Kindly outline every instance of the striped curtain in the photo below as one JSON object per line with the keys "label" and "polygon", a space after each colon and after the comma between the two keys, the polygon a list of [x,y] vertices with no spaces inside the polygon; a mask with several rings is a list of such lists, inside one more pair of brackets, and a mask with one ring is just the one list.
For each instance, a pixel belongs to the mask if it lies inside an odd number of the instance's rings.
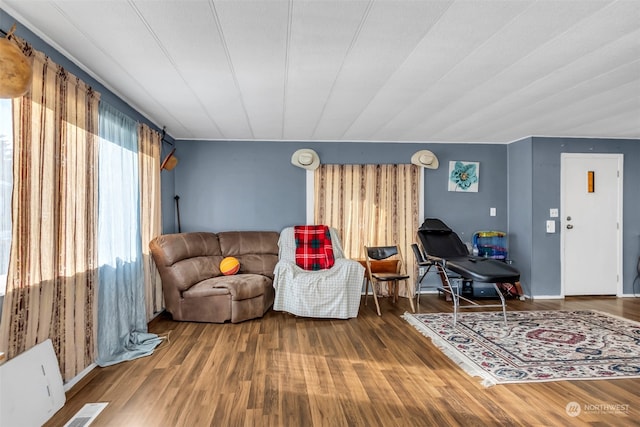
{"label": "striped curtain", "polygon": [[[327,165],[323,164],[315,171],[315,201],[314,220],[316,224],[326,224],[336,228],[341,235],[345,256],[354,259],[365,259],[364,246],[379,246],[396,244],[400,247],[408,274],[415,274],[415,262],[410,246],[415,240],[415,234],[418,227],[419,201],[419,184],[420,170],[418,166],[400,164],[378,165]],[[399,294],[406,297],[412,295],[412,283],[402,282]],[[379,289],[384,293],[387,289]]]}
{"label": "striped curtain", "polygon": [[94,361],[96,352],[96,321],[97,255],[96,250],[98,123],[99,94],[40,52],[28,52],[33,58],[33,81],[30,93],[13,101],[14,127],[14,189],[12,204],[12,240],[5,299],[0,332],[0,346],[11,358],[51,337],[65,382],[74,377]]}
{"label": "striped curtain", "polygon": [[140,192],[141,206],[141,230],[143,265],[147,322],[151,320],[155,315],[164,309],[161,279],[150,252],[148,244],[154,238],[162,233],[160,160],[161,154],[161,135],[144,124],[138,124]]}

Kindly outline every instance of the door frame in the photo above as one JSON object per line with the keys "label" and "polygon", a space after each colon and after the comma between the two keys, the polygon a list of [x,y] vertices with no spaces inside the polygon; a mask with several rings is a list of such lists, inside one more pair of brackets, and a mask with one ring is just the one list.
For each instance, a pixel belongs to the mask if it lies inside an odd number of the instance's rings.
{"label": "door frame", "polygon": [[618,172],[617,189],[617,213],[616,218],[617,224],[616,249],[616,273],[617,277],[616,292],[617,297],[623,297],[623,244],[622,240],[623,232],[623,175],[624,155],[620,153],[561,153],[561,164],[560,173],[561,177],[560,202],[560,220],[561,236],[560,251],[561,273],[561,296],[565,298],[565,240],[566,236],[565,232],[566,228],[565,201],[565,163],[567,159],[589,159],[594,157],[617,159]]}

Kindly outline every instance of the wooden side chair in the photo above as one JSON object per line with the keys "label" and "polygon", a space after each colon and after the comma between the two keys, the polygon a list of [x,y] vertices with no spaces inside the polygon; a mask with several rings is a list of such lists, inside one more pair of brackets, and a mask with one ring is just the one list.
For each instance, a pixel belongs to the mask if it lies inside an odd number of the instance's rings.
{"label": "wooden side chair", "polygon": [[[411,276],[406,273],[401,251],[398,245],[392,246],[381,246],[371,247],[365,246],[367,283],[365,293],[365,306],[367,302],[369,285],[371,284],[374,300],[376,306],[377,314],[381,315],[375,284],[379,284],[386,283],[388,292],[394,303],[397,302],[398,294],[399,282],[408,280]],[[413,300],[413,295],[410,295],[410,302],[413,313],[415,311]]]}

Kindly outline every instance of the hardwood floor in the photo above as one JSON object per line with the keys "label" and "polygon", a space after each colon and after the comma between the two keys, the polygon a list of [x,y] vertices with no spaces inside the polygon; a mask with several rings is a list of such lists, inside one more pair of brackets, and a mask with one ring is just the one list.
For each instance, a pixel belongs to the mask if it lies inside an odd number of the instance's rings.
{"label": "hardwood floor", "polygon": [[[640,425],[640,379],[560,382],[502,385],[484,388],[477,377],[470,377],[400,317],[410,306],[404,297],[395,305],[384,297],[381,301],[382,317],[377,316],[372,299],[361,307],[358,319],[330,320],[298,318],[288,314],[270,311],[263,318],[236,324],[209,324],[174,322],[164,315],[151,322],[149,331],[170,337],[151,356],[105,368],[96,368],[67,393],[67,404],[45,425],[61,426],[87,402],[110,402],[91,426],[475,426],[507,425],[511,426]],[[594,309],[640,321],[640,298],[568,298],[564,300],[521,301],[509,300],[508,310]],[[628,412],[617,414],[600,410],[584,411],[577,417],[569,417],[564,409],[571,400],[584,405],[628,405]],[[451,311],[450,303],[435,295],[422,296],[419,312]]]}

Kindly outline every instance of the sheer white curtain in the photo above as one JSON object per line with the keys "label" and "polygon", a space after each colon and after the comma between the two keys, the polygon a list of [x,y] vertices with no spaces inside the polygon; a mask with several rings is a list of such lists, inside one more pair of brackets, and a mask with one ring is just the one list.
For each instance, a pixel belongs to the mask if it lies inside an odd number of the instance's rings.
{"label": "sheer white curtain", "polygon": [[99,274],[98,311],[98,365],[105,366],[151,354],[160,341],[157,335],[147,333],[144,280],[142,264],[140,213],[139,167],[138,156],[137,123],[105,103],[100,102],[100,127],[98,225],[98,252]]}

